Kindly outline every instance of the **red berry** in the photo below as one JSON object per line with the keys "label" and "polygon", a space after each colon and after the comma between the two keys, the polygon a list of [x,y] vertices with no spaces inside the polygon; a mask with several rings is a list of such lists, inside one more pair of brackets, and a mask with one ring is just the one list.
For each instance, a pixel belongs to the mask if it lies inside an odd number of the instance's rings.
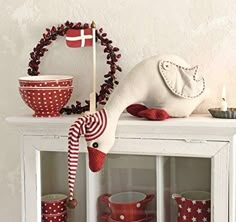
{"label": "red berry", "polygon": [[85,29],[89,28],[89,24],[87,23],[84,24],[84,29]]}

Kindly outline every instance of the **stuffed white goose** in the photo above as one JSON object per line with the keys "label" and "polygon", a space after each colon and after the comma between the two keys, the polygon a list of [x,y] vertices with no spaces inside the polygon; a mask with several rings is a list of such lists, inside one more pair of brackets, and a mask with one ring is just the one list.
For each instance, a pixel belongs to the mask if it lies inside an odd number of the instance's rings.
{"label": "stuffed white goose", "polygon": [[79,147],[79,138],[82,134],[86,138],[89,157],[89,167],[93,172],[97,172],[102,168],[106,155],[113,146],[115,139],[115,133],[118,120],[122,112],[127,108],[127,111],[136,116],[143,117],[153,120],[163,120],[170,117],[188,117],[198,105],[203,101],[205,88],[205,83],[204,79],[197,76],[197,66],[192,68],[182,59],[176,56],[155,56],[143,61],[134,67],[117,87],[102,110],[96,112],[92,114],[78,118],[70,128],[68,140],[69,142],[68,159],[69,175],[69,188],[70,192],[68,206],[75,207],[76,202],[73,198],[75,180],[78,161]]}

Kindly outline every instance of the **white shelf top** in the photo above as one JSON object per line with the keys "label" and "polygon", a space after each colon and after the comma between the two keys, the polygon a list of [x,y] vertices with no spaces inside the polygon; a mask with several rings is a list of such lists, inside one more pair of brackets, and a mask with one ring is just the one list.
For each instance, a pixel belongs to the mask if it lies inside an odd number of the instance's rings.
{"label": "white shelf top", "polygon": [[[156,127],[154,126],[173,127],[203,127],[236,128],[236,119],[226,119],[212,118],[210,114],[194,114],[189,117],[183,118],[172,118],[162,121],[153,121],[140,118],[134,117],[127,113],[123,113],[120,118],[118,124],[118,125],[137,126],[141,126],[139,125],[145,126]],[[29,115],[24,115],[26,116],[7,117],[6,120],[9,123],[13,125],[19,126],[36,125],[34,126],[41,125],[70,125],[81,115],[67,115],[59,117],[43,118],[39,118],[33,117]]]}

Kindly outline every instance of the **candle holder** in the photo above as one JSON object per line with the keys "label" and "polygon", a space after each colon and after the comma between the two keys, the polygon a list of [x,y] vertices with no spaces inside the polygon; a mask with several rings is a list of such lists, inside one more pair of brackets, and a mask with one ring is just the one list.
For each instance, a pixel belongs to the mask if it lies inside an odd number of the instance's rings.
{"label": "candle holder", "polygon": [[208,109],[208,110],[212,116],[212,117],[217,118],[232,119],[236,119],[236,108],[227,108],[227,110],[225,111],[221,110],[221,108],[212,108]]}

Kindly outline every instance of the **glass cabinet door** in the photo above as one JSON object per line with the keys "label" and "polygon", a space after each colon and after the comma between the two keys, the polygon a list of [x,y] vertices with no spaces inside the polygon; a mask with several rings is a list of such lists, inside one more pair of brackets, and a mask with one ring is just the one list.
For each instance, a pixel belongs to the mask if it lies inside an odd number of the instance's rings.
{"label": "glass cabinet door", "polygon": [[124,221],[128,220],[135,221],[146,218],[154,219],[156,210],[156,158],[152,156],[121,155],[113,155],[109,154],[102,175],[102,190],[103,192],[98,199],[98,216],[101,218],[97,221],[112,221],[112,219],[120,221]]}
{"label": "glass cabinet door", "polygon": [[[57,194],[68,196],[68,178],[67,157],[67,153],[63,152],[41,152],[41,189],[42,197],[49,195],[59,195]],[[79,166],[77,170],[77,174],[76,181],[74,196],[78,200],[78,204],[76,208],[72,210],[68,208],[61,213],[65,212],[67,219],[63,221],[63,218],[55,218],[52,222],[56,221],[57,222],[62,222],[66,221],[69,222],[86,221],[86,190],[87,192],[86,185],[86,154],[81,152],[79,159]],[[58,212],[52,214],[57,216]],[[52,216],[49,214],[49,221]],[[42,215],[43,217],[43,210]]]}
{"label": "glass cabinet door", "polygon": [[[202,156],[192,157],[194,154],[193,150],[197,145],[189,146],[190,156],[162,155],[157,155],[149,153],[141,154],[108,154],[103,168],[100,172],[94,173],[89,170],[87,153],[81,153],[79,159],[79,164],[75,186],[75,196],[78,201],[77,207],[72,210],[67,209],[67,222],[87,221],[88,222],[117,222],[121,221],[138,222],[197,222],[218,221],[214,219],[214,215],[218,215],[223,218],[228,217],[227,196],[227,182],[228,178],[227,169],[227,144],[221,144],[215,143],[210,151]],[[67,152],[41,152],[41,188],[42,196],[49,194],[63,194],[67,195],[68,191]],[[218,210],[220,208],[225,214],[220,214]],[[180,155],[184,155],[180,147],[176,147],[180,149]],[[209,153],[213,153],[212,157],[208,157]],[[168,147],[163,151],[168,153]]]}
{"label": "glass cabinet door", "polygon": [[[162,157],[154,156],[122,155],[109,155],[104,169],[101,173],[101,185],[100,189],[101,193],[98,196],[98,221],[130,221],[129,218],[135,218],[131,221],[161,221],[165,222],[184,221],[210,221],[210,198],[211,176],[211,159],[203,158]],[[185,201],[181,204],[183,197],[178,202],[178,196],[185,196]],[[205,206],[202,201],[207,201]],[[142,203],[144,197],[144,203],[141,208]],[[195,203],[196,207],[191,204]]]}

